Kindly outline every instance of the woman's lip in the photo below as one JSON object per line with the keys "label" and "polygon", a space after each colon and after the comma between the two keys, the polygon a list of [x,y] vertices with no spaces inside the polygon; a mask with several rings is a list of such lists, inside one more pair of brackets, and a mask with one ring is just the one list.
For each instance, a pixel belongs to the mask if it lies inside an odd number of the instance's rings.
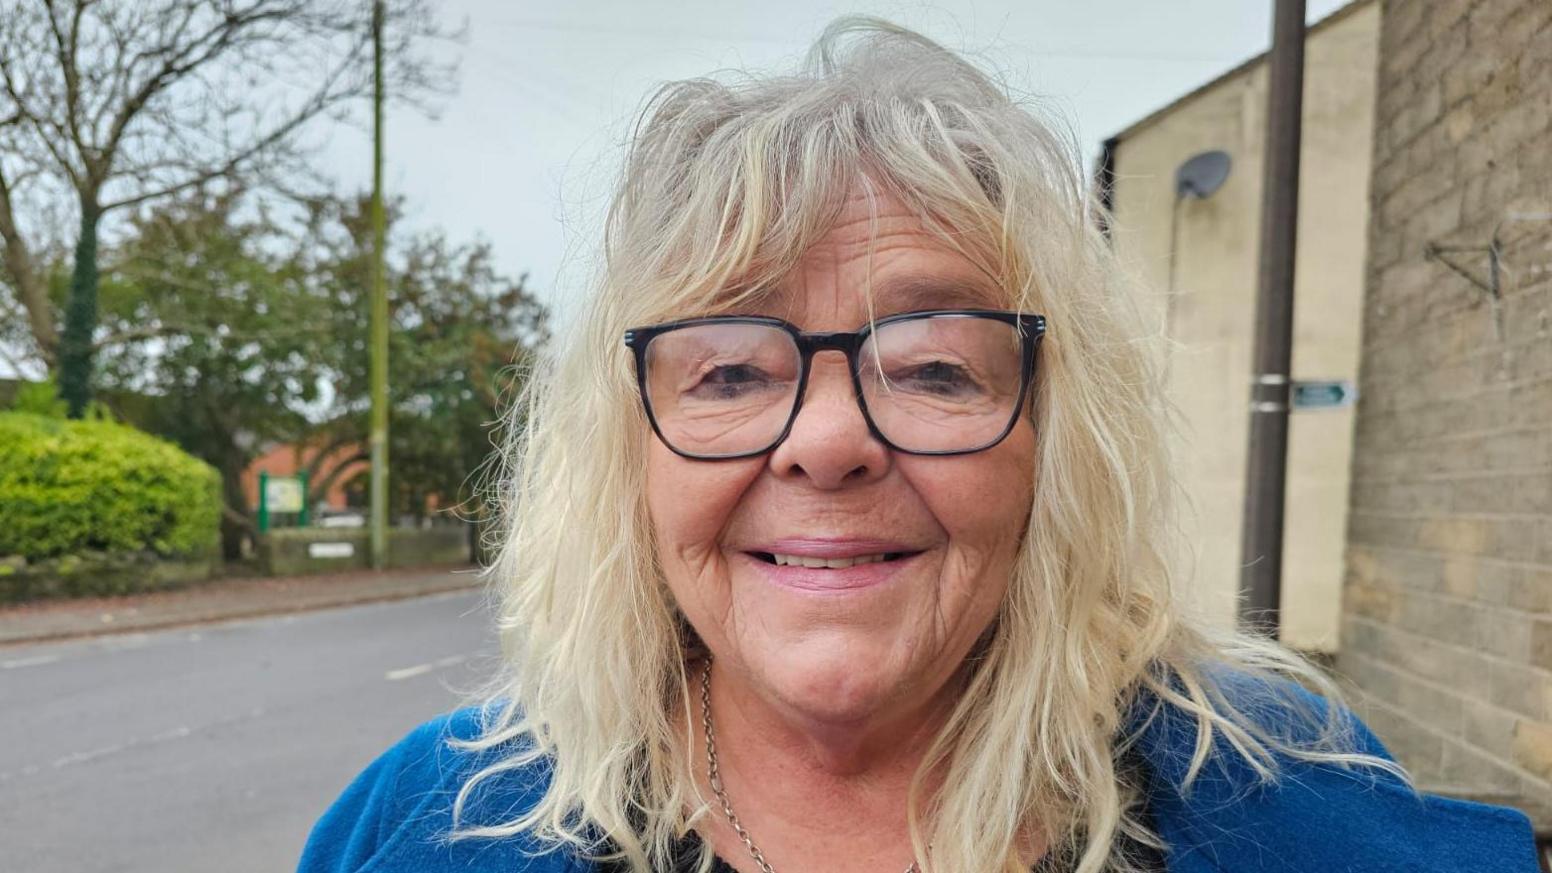
{"label": "woman's lip", "polygon": [[920,553],[915,553],[890,561],[878,561],[836,569],[773,564],[748,553],[742,553],[742,559],[767,581],[776,586],[808,593],[850,592],[882,585],[904,570]]}
{"label": "woman's lip", "polygon": [[746,552],[757,552],[815,558],[842,559],[882,554],[920,552],[923,548],[896,541],[876,539],[795,537],[781,539],[742,548]]}

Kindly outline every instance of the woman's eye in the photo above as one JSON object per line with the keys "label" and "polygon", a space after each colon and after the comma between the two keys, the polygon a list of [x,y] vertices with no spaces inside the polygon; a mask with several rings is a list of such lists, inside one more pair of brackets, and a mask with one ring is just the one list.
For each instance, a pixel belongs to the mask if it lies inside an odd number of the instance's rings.
{"label": "woman's eye", "polygon": [[742,364],[715,367],[710,370],[703,381],[721,384],[729,384],[756,381],[762,378],[760,371],[751,365]]}
{"label": "woman's eye", "polygon": [[758,367],[748,364],[713,366],[702,377],[692,392],[715,398],[737,398],[756,390],[768,387],[771,383],[771,378]]}
{"label": "woman's eye", "polygon": [[907,370],[891,381],[916,389],[940,395],[952,395],[974,390],[975,382],[964,367],[941,361],[932,361]]}

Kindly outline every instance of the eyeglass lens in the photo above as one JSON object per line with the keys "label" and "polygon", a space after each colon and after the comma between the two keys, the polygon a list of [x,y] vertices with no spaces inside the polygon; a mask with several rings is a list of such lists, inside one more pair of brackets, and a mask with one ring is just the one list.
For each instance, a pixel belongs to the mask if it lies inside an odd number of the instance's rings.
{"label": "eyeglass lens", "polygon": [[[980,449],[1000,438],[1018,409],[1022,376],[1022,343],[1017,326],[995,319],[970,316],[942,316],[886,322],[870,333],[857,355],[857,378],[863,404],[879,433],[897,449],[915,452],[954,452]],[[791,334],[773,325],[711,322],[681,327],[653,337],[645,352],[647,397],[663,439],[677,451],[699,456],[725,456],[759,452],[770,448],[786,428],[797,403],[802,367],[801,354]]]}

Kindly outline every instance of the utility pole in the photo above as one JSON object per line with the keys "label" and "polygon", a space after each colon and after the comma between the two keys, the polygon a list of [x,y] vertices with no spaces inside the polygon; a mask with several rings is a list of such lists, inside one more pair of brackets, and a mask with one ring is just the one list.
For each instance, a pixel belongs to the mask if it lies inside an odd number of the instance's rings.
{"label": "utility pole", "polygon": [[1260,262],[1253,359],[1249,440],[1243,525],[1240,620],[1242,627],[1276,638],[1280,629],[1280,605],[1292,337],[1294,277],[1298,205],[1305,15],[1305,0],[1275,0],[1273,44],[1269,59],[1269,90],[1260,245]]}
{"label": "utility pole", "polygon": [[370,208],[373,240],[371,258],[370,369],[370,564],[375,569],[386,568],[388,545],[388,405],[387,382],[388,356],[388,310],[385,275],[385,219],[383,203],[383,52],[384,0],[374,0],[372,11],[372,31],[374,54],[373,120],[374,124],[373,157],[373,185]]}

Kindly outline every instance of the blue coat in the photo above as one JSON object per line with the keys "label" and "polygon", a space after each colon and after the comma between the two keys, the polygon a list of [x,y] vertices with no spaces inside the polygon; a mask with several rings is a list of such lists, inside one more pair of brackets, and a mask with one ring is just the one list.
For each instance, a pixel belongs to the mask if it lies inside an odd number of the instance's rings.
{"label": "blue coat", "polygon": [[[1142,734],[1137,748],[1152,771],[1148,800],[1157,830],[1169,846],[1168,873],[1535,873],[1539,871],[1529,819],[1517,810],[1413,793],[1390,776],[1361,776],[1329,766],[1287,762],[1281,779],[1273,786],[1258,786],[1242,763],[1205,768],[1187,794],[1177,790],[1193,751],[1194,723],[1177,717],[1155,719]],[[450,804],[464,777],[485,763],[479,755],[447,748],[445,737],[470,738],[478,732],[478,713],[467,708],[424,724],[384,754],[355,779],[316,824],[303,853],[298,873],[587,873],[594,865],[563,852],[536,852],[539,847],[529,839],[440,841],[451,824]],[[466,822],[498,824],[531,805],[543,787],[545,767],[537,766],[485,782],[466,811]],[[1386,755],[1378,740],[1358,723],[1359,742],[1370,753]]]}

